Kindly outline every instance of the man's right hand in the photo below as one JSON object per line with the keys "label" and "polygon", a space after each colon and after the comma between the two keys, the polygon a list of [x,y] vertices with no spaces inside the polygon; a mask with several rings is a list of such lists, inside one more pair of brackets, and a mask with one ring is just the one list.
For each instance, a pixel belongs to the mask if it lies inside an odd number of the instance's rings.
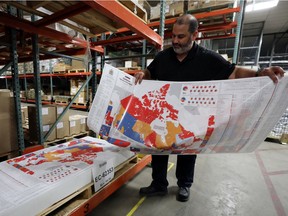
{"label": "man's right hand", "polygon": [[140,85],[145,76],[145,73],[143,71],[139,71],[141,72],[138,72],[134,74],[135,80],[135,84],[138,84],[139,83]]}

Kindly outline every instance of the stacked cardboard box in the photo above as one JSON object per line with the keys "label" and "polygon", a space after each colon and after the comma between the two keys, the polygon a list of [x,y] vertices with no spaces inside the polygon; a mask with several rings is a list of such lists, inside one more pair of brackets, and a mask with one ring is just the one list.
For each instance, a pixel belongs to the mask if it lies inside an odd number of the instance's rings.
{"label": "stacked cardboard box", "polygon": [[220,0],[222,1],[216,0],[201,0],[197,1],[189,1],[188,4],[188,11],[198,10],[203,9],[208,9],[206,8],[213,9],[220,9],[221,6],[225,7],[229,4],[234,4],[235,0]]}
{"label": "stacked cardboard box", "polygon": [[[71,79],[70,82],[70,95],[72,96],[76,95],[76,94],[80,88],[81,88],[84,83],[84,81],[83,80],[79,80]],[[74,103],[79,104],[85,104],[86,100],[86,94],[87,96],[86,88],[83,90],[82,90],[74,102]]]}
{"label": "stacked cardboard box", "polygon": [[0,101],[1,99],[0,108],[0,122],[1,120],[0,129],[0,135],[1,139],[0,146],[0,154],[7,153],[14,151],[18,149],[17,130],[15,116],[15,111],[14,98],[10,96],[10,91],[5,89],[6,90],[0,90]]}
{"label": "stacked cardboard box", "polygon": [[[70,135],[69,132],[69,109],[60,120],[57,124],[56,129],[56,137],[57,139],[61,139]],[[56,113],[57,119],[63,112],[65,107],[61,106],[56,106]]]}
{"label": "stacked cardboard box", "polygon": [[[46,140],[47,141],[52,141],[56,139],[60,139],[74,135],[76,135],[87,131],[87,116],[81,115],[74,115],[70,116],[69,109],[61,118],[57,124],[55,128]],[[44,137],[51,127],[63,112],[65,107],[63,106],[46,105],[42,107],[42,122],[43,135]],[[37,141],[37,136],[36,132],[37,128],[36,121],[36,106],[29,106],[28,109],[29,128],[30,138],[31,141]]]}
{"label": "stacked cardboard box", "polygon": [[69,118],[69,123],[70,135],[74,135],[88,131],[87,130],[87,120],[86,122],[87,116],[81,115],[71,115]]}
{"label": "stacked cardboard box", "polygon": [[[53,124],[56,120],[56,107],[54,106],[49,106],[47,105],[42,107],[42,124],[43,134],[41,135],[45,136],[50,129]],[[30,106],[29,105],[28,110],[29,131],[31,141],[37,141],[37,131],[36,112],[36,106]],[[54,129],[52,132],[46,140],[49,141],[55,140],[56,138],[56,132]]]}

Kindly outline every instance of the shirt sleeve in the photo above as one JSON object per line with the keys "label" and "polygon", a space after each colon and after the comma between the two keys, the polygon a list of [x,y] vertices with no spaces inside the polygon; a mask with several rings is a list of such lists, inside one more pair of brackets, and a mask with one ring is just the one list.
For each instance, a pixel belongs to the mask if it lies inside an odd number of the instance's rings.
{"label": "shirt sleeve", "polygon": [[213,76],[214,76],[213,79],[215,80],[219,80],[228,79],[230,75],[231,75],[235,68],[235,64],[230,63],[230,62],[225,59],[219,54],[213,51],[210,51],[208,57],[209,55],[207,62],[209,62],[209,64],[213,65],[213,71],[215,72]]}

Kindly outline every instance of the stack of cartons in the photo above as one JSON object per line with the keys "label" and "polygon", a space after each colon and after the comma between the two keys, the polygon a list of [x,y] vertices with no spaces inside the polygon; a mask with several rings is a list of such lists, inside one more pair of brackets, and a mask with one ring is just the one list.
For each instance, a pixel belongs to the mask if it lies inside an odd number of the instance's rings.
{"label": "stack of cartons", "polygon": [[189,1],[188,4],[188,11],[198,10],[203,9],[208,9],[206,8],[213,9],[220,9],[221,6],[223,8],[230,4],[234,4],[235,0],[220,0],[222,1],[216,0],[198,0],[196,1]]}
{"label": "stack of cartons", "polygon": [[69,117],[70,135],[76,135],[80,133],[87,132],[87,120],[86,122],[87,116],[81,115],[72,115]]}
{"label": "stack of cartons", "polygon": [[[155,6],[150,8],[150,20],[156,20],[160,18],[160,3],[159,3]],[[169,14],[169,5],[171,1],[166,1],[165,14],[165,16],[168,16]]]}
{"label": "stack of cartons", "polygon": [[[46,105],[42,107],[42,118],[43,136],[47,135],[46,134],[50,129],[52,125],[56,122],[56,118],[58,118],[63,112],[65,107],[61,106]],[[65,137],[69,136],[69,109],[61,118],[59,122],[57,124],[55,128],[46,140],[47,141],[52,141],[56,139],[61,139]],[[36,106],[29,106],[28,108],[29,124],[30,140],[32,141],[36,141],[37,139],[36,131],[37,127],[36,120]]]}
{"label": "stack of cartons", "polygon": [[176,16],[184,13],[184,1],[176,1],[172,3],[171,2],[169,9],[169,15],[172,16]]}
{"label": "stack of cartons", "polygon": [[15,111],[14,98],[10,96],[10,91],[5,89],[1,90],[0,91],[0,101],[1,99],[0,108],[0,122],[1,120],[0,129],[0,135],[1,139],[0,146],[0,154],[7,153],[14,151],[18,149],[17,132],[16,122],[15,115]]}
{"label": "stack of cartons", "polygon": [[65,73],[66,72],[70,69],[71,69],[71,66],[61,62],[60,63],[56,63],[53,68],[53,71],[54,73],[61,72]]}
{"label": "stack of cartons", "polygon": [[[69,109],[60,120],[57,124],[56,129],[56,137],[57,139],[61,139],[65,137],[69,136]],[[63,113],[64,109],[64,107],[62,106],[56,106],[56,111],[57,119]]]}
{"label": "stack of cartons", "polygon": [[[79,80],[71,79],[70,82],[70,95],[72,96],[76,95],[76,94],[80,88],[81,88],[84,83],[84,81],[83,80]],[[86,100],[86,94],[87,94],[85,90],[87,89],[85,88],[86,89],[82,90],[74,102],[74,103],[79,104],[84,104]]]}
{"label": "stack of cartons", "polygon": [[26,119],[28,119],[28,107],[26,106],[22,106],[21,109],[22,124],[23,125],[27,124],[26,123]]}
{"label": "stack of cartons", "polygon": [[[53,124],[55,123],[56,119],[56,108],[55,106],[51,106],[45,105],[46,106],[42,106],[42,131],[43,134],[41,135],[45,136],[50,129]],[[37,141],[37,131],[36,112],[36,106],[28,106],[28,114],[29,128],[30,140],[33,141]],[[46,140],[47,141],[51,141],[56,139],[56,133],[55,128]]]}

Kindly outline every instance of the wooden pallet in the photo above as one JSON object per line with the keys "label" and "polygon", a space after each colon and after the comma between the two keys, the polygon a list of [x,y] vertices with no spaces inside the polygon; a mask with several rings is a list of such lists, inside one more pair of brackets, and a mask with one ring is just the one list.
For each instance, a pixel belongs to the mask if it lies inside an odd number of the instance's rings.
{"label": "wooden pallet", "polygon": [[55,103],[58,104],[68,105],[70,103],[68,101],[64,101],[56,100]]}
{"label": "wooden pallet", "polygon": [[73,103],[73,105],[84,106],[86,106],[86,103]]}
{"label": "wooden pallet", "polygon": [[151,157],[152,156],[148,155],[140,159],[135,155],[121,164],[115,168],[115,175],[113,179],[106,185],[98,191],[94,193],[94,186],[92,182],[91,183],[76,191],[74,193],[63,199],[39,214],[39,216],[48,215],[52,216],[75,215],[85,215],[107,198],[125,183],[132,178],[139,172],[148,164],[151,162]]}
{"label": "wooden pallet", "polygon": [[89,131],[85,131],[87,132],[82,132],[76,135],[73,135],[65,137],[60,139],[56,139],[51,141],[48,141],[44,142],[44,146],[46,147],[53,146],[63,143],[68,142],[74,139],[81,138],[89,135]]}
{"label": "wooden pallet", "polygon": [[68,72],[65,71],[53,71],[53,74],[64,74]]}
{"label": "wooden pallet", "polygon": [[86,72],[86,70],[82,68],[83,69],[74,69],[68,70],[68,73],[82,73]]}

